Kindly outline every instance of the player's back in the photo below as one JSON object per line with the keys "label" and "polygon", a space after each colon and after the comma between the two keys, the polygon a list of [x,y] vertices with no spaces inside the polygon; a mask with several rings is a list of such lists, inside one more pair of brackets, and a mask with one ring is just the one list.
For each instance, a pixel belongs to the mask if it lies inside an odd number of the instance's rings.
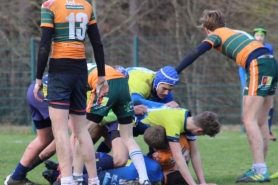
{"label": "player's back", "polygon": [[[123,74],[112,67],[113,66],[106,65],[105,64],[106,78],[108,80],[120,78],[124,78]],[[93,89],[95,89],[97,83],[98,77],[98,71],[96,66],[93,66],[95,67],[89,69],[88,72],[89,72],[88,77],[88,82],[89,86]]]}
{"label": "player's back", "polygon": [[245,68],[245,64],[248,57],[252,52],[259,48],[264,48],[263,44],[255,40],[253,36],[243,31],[239,30],[235,30],[224,27],[223,28],[219,28],[212,32],[212,34],[208,36],[207,37],[204,41],[206,41],[212,44],[215,49],[216,49],[223,54],[236,61],[236,63],[244,68]]}
{"label": "player's back", "polygon": [[181,133],[187,132],[186,131],[186,125],[187,117],[191,115],[190,111],[186,109],[178,109],[162,106],[164,107],[158,108],[149,108],[147,113],[144,117],[140,117],[137,121],[139,126],[142,124],[146,124],[152,126],[158,125],[164,127],[166,132],[166,136],[168,140],[178,141]]}
{"label": "player's back", "polygon": [[86,32],[88,25],[96,23],[96,21],[93,14],[91,5],[87,1],[83,0],[49,0],[42,4],[41,19],[41,27],[47,27],[54,28],[54,33],[52,45],[52,53],[51,58],[63,58],[80,59],[84,59],[85,57],[84,41],[85,41]]}
{"label": "player's back", "polygon": [[126,69],[129,74],[129,80],[128,82],[130,90],[130,94],[132,95],[133,93],[138,94],[142,96],[146,99],[147,99],[151,96],[151,92],[153,80],[155,77],[155,72],[146,68],[142,67],[131,67]]}

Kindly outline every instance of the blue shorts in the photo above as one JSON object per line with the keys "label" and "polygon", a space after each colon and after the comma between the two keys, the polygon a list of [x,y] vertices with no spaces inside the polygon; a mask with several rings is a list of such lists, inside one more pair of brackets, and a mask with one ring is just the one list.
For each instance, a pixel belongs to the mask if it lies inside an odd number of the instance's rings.
{"label": "blue shorts", "polygon": [[86,97],[87,89],[87,73],[85,74],[57,74],[49,73],[48,78],[48,88],[47,90],[49,106],[59,109],[64,109],[69,110],[69,113],[79,115],[85,115],[86,113],[86,101],[87,95]]}
{"label": "blue shorts", "polygon": [[[47,103],[43,102],[40,102],[35,99],[33,92],[35,84],[35,82],[33,82],[29,87],[27,93],[27,101],[29,105],[31,116],[36,128],[36,129],[40,129],[44,128],[51,127],[51,122],[49,118],[49,114],[48,107]],[[38,96],[42,99],[43,99],[43,96],[41,92],[39,92]]]}

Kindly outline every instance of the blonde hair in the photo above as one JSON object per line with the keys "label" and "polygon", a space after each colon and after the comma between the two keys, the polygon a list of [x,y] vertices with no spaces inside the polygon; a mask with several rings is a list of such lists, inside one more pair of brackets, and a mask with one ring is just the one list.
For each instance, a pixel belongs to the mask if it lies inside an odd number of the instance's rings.
{"label": "blonde hair", "polygon": [[199,27],[207,28],[208,30],[213,31],[218,28],[223,27],[225,27],[225,19],[221,11],[217,10],[205,10],[203,13],[201,18],[200,19],[201,25]]}

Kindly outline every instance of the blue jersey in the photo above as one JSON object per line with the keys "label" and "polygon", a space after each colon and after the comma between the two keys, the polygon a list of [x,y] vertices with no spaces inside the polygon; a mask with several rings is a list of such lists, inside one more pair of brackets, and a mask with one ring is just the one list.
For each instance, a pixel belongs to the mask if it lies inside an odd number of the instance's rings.
{"label": "blue jersey", "polygon": [[[98,176],[101,185],[120,185],[125,184],[128,182],[133,182],[140,178],[139,177],[138,173],[132,161],[128,159],[127,165],[123,167],[106,170],[98,171]],[[155,183],[161,182],[163,179],[163,174],[162,169],[160,164],[154,160],[146,156],[144,156],[147,172],[150,182]],[[87,181],[88,177],[86,173],[84,176],[85,181]],[[104,156],[107,157],[107,155]]]}
{"label": "blue jersey", "polygon": [[263,43],[265,47],[269,50],[271,55],[273,55],[273,48],[270,44],[266,43]]}

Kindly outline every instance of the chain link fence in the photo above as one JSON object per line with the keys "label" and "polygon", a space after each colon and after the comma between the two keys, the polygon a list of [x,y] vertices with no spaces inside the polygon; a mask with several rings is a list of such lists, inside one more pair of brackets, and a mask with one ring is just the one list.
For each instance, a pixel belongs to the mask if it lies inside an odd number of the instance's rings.
{"label": "chain link fence", "polygon": [[[190,109],[193,115],[200,113],[207,110],[212,111],[218,114],[222,124],[231,125],[236,125],[241,123],[240,119],[241,111],[240,81],[238,74],[238,68],[235,62],[223,56],[215,51],[210,51],[202,56],[190,66],[181,73],[179,83],[173,92],[176,100],[182,107]],[[31,125],[31,120],[29,110],[26,100],[26,94],[28,87],[35,76],[34,73],[36,57],[39,43],[38,39],[34,39],[34,44],[30,43],[30,39],[24,40],[14,40],[13,43],[6,43],[3,39],[0,43],[0,79],[0,97],[1,101],[0,108],[0,123],[12,125]],[[139,37],[135,39],[131,37],[106,38],[103,40],[105,51],[105,55],[106,63],[110,65],[121,65],[125,67],[129,67],[135,65],[150,68],[148,69],[157,70],[166,65],[177,66],[182,57],[192,49],[201,38],[201,36],[193,43],[187,43],[186,38],[164,37]],[[86,45],[86,50],[87,62],[93,62],[93,51],[87,38]]]}

